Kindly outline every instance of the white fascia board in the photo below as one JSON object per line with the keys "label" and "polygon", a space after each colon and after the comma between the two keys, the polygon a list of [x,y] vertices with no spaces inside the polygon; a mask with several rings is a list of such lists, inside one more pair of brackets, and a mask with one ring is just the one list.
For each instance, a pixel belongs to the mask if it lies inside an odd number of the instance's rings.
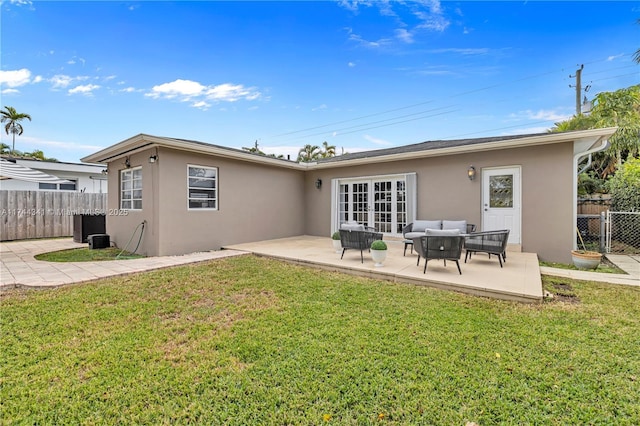
{"label": "white fascia board", "polygon": [[227,158],[256,163],[300,170],[305,170],[306,167],[298,163],[286,160],[273,158],[266,156],[259,156],[255,154],[242,152],[238,150],[230,149],[202,143],[163,137],[140,134],[86,157],[81,161],[107,163],[136,153],[140,151],[155,147],[161,147],[190,152],[217,156]]}
{"label": "white fascia board", "polygon": [[309,163],[308,169],[324,169],[359,165],[373,163],[399,161],[412,159],[452,155],[474,152],[507,149],[544,145],[567,142],[576,141],[584,142],[589,147],[596,145],[601,139],[610,137],[618,128],[604,128],[573,132],[551,133],[538,136],[526,137],[505,141],[497,141],[479,144],[465,145],[447,148],[425,150],[421,151],[415,151],[388,155],[384,155],[340,161],[334,161],[326,163]]}

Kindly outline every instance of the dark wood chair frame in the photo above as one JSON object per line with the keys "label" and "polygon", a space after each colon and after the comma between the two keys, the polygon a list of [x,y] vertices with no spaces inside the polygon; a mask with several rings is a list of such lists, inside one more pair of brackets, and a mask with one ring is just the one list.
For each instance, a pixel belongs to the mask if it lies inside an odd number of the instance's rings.
{"label": "dark wood chair frame", "polygon": [[413,238],[413,244],[418,255],[417,267],[419,266],[420,258],[425,258],[425,263],[423,273],[426,273],[428,261],[435,259],[443,260],[446,267],[446,260],[455,261],[460,275],[462,274],[459,262],[461,256],[464,240],[464,236],[433,236]]}
{"label": "dark wood chair frame", "polygon": [[343,249],[341,259],[343,258],[344,254],[347,249],[353,249],[360,250],[361,254],[361,262],[364,263],[364,258],[363,254],[364,250],[370,250],[371,244],[376,240],[383,240],[383,234],[374,232],[370,230],[361,231],[355,230],[347,230],[341,229],[339,231],[341,239],[341,244]]}
{"label": "dark wood chair frame", "polygon": [[466,250],[465,257],[465,264],[469,258],[470,259],[473,253],[483,252],[489,254],[490,258],[492,253],[498,256],[500,267],[503,268],[503,261],[506,262],[506,250],[509,234],[509,230],[497,230],[495,231],[486,231],[473,233],[465,237],[464,245]]}

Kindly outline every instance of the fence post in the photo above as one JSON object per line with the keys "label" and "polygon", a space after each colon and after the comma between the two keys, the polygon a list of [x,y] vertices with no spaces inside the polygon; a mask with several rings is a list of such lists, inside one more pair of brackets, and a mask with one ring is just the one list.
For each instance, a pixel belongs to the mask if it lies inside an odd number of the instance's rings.
{"label": "fence post", "polygon": [[601,212],[600,215],[600,229],[599,248],[599,252],[602,253],[606,253],[606,242],[605,238],[606,226],[606,219],[605,212]]}

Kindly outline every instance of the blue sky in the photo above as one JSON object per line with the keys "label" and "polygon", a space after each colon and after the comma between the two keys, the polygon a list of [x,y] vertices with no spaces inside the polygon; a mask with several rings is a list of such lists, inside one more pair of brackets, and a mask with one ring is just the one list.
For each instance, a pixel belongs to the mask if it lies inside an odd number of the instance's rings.
{"label": "blue sky", "polygon": [[[255,140],[265,152],[294,156],[304,144],[320,145],[325,141],[348,153],[433,140],[542,132],[575,113],[575,79],[570,78],[583,63],[582,81],[589,99],[599,92],[616,90],[640,83],[640,68],[631,58],[640,45],[640,1],[571,1],[567,2],[517,1],[354,1],[290,2],[48,1],[4,0],[1,4],[1,47],[0,76],[1,104],[31,115],[32,121],[23,122],[24,134],[16,138],[16,149],[24,151],[39,149],[58,160],[75,162],[86,155],[140,133],[197,140],[237,148],[253,146]],[[11,138],[2,131],[2,142],[11,145]]]}

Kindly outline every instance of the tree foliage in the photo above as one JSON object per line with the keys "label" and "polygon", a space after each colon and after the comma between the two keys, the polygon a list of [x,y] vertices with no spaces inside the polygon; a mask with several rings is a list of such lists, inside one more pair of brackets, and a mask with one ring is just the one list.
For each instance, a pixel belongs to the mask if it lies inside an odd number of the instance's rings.
{"label": "tree foliage", "polygon": [[31,120],[30,115],[25,113],[18,113],[15,108],[9,106],[5,106],[4,110],[0,110],[0,123],[5,123],[5,131],[7,135],[12,134],[12,152],[15,152],[15,135],[22,135],[24,130],[20,122],[25,119]]}
{"label": "tree foliage", "polygon": [[610,148],[604,152],[594,155],[594,168],[598,170],[599,176],[603,179],[612,174],[629,158],[639,157],[640,149],[640,85],[635,85],[628,88],[618,90],[614,92],[601,92],[595,96],[594,105],[589,115],[581,114],[563,122],[557,123],[551,131],[556,132],[574,130],[583,130],[608,127],[618,127],[618,131],[610,138]]}
{"label": "tree foliage", "polygon": [[321,157],[321,151],[319,147],[315,145],[307,144],[299,150],[297,160],[299,162],[310,162],[315,161]]}
{"label": "tree foliage", "polygon": [[[627,160],[613,177],[608,181],[609,191],[611,195],[611,210],[618,212],[640,212],[640,158]],[[640,250],[640,215],[629,214],[631,215],[621,215],[616,222],[616,226],[613,231],[616,239]]]}
{"label": "tree foliage", "polygon": [[257,140],[256,140],[253,147],[242,147],[242,150],[252,153],[260,155],[274,158],[283,159],[284,157],[283,155],[267,154],[261,150],[259,149],[259,145]]}
{"label": "tree foliage", "polygon": [[640,158],[631,159],[624,163],[614,176],[608,181],[609,191],[612,198],[612,209],[616,211],[640,211]]}

